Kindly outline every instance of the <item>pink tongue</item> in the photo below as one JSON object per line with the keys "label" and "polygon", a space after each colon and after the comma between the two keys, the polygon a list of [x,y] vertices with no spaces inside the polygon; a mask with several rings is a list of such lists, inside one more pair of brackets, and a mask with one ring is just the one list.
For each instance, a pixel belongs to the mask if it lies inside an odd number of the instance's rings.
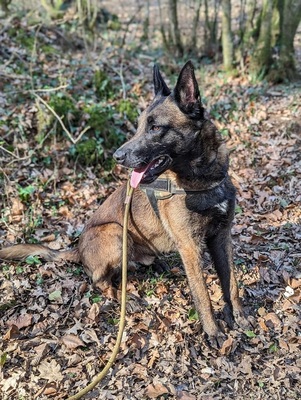
{"label": "pink tongue", "polygon": [[131,175],[130,183],[131,187],[136,188],[137,188],[139,184],[142,179],[145,172],[147,168],[147,165],[143,170],[139,169],[140,170],[134,170]]}

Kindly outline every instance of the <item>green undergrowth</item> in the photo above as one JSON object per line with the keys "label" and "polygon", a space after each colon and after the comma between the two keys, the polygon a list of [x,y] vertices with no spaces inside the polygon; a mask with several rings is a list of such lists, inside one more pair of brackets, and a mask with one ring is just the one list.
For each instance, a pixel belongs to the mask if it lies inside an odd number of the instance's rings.
{"label": "green undergrowth", "polygon": [[[49,25],[45,24],[38,28],[27,20],[26,24],[22,24],[22,19],[16,16],[12,21],[7,32],[11,39],[11,45],[22,51],[22,57],[17,57],[11,62],[7,63],[7,75],[20,76],[20,84],[17,92],[13,83],[8,80],[4,82],[4,88],[10,103],[16,107],[13,113],[5,113],[0,123],[0,134],[6,137],[0,143],[8,152],[15,153],[14,137],[19,136],[30,151],[21,151],[20,156],[28,157],[31,150],[31,159],[34,163],[42,161],[44,165],[50,168],[54,165],[53,152],[59,142],[59,148],[74,165],[91,166],[101,165],[105,169],[112,168],[111,156],[114,150],[124,142],[128,131],[127,120],[133,125],[138,115],[138,99],[131,92],[130,77],[125,76],[121,78],[115,71],[101,62],[91,62],[88,51],[81,50],[90,43],[90,37],[83,35],[76,27],[78,21],[74,19],[59,25],[55,30]],[[103,35],[108,36],[122,27],[118,18],[100,8],[94,25],[104,27]],[[30,103],[37,109],[33,114],[26,115],[22,105]],[[85,56],[78,58],[76,55],[79,50]],[[64,54],[62,63],[59,54]],[[28,119],[32,119],[31,123],[27,124]],[[25,192],[22,196],[29,196]],[[68,36],[72,33],[72,39]]]}

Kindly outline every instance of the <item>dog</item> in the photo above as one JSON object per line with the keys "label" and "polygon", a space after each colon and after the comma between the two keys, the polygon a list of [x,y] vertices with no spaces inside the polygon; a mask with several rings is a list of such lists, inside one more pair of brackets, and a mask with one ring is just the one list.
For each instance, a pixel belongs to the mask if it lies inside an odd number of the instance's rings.
{"label": "dog", "polygon": [[[207,118],[200,99],[199,90],[192,63],[188,61],[181,70],[174,91],[169,90],[156,64],[153,73],[155,96],[152,103],[139,115],[137,133],[113,154],[117,163],[132,169],[131,185],[138,188],[134,191],[131,205],[128,235],[128,254],[129,262],[151,265],[159,254],[178,251],[181,256],[194,302],[205,333],[211,345],[215,347],[221,345],[225,337],[215,319],[203,274],[203,253],[206,246],[211,256],[220,280],[226,306],[224,310],[225,320],[233,320],[244,329],[246,324],[234,273],[231,234],[231,227],[234,215],[235,201],[235,189],[228,174],[229,157],[226,146],[214,124]],[[82,263],[93,282],[101,291],[109,293],[112,288],[112,280],[120,268],[122,256],[122,230],[126,190],[126,183],[118,188],[98,209],[87,223],[80,237],[78,245],[75,249],[59,251],[37,244],[19,244],[0,250],[0,259],[24,259],[30,255],[37,255],[47,261],[67,260]]]}

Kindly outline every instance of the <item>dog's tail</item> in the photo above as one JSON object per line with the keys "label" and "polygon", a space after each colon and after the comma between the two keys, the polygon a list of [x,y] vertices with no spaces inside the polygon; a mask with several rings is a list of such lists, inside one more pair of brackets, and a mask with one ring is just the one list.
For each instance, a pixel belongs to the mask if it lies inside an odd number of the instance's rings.
{"label": "dog's tail", "polygon": [[64,250],[60,251],[51,249],[43,245],[39,244],[19,244],[4,248],[0,250],[0,260],[25,260],[29,256],[37,256],[41,258],[46,261],[56,261],[63,260],[68,261],[79,262],[80,260],[79,253],[77,248],[70,250]]}

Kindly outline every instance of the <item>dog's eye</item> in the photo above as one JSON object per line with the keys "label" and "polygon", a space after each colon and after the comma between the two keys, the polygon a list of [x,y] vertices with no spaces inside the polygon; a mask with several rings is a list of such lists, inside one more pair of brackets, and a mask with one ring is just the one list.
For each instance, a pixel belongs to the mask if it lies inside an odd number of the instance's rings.
{"label": "dog's eye", "polygon": [[156,132],[158,132],[161,128],[161,127],[156,125],[152,125],[151,130],[151,131]]}

